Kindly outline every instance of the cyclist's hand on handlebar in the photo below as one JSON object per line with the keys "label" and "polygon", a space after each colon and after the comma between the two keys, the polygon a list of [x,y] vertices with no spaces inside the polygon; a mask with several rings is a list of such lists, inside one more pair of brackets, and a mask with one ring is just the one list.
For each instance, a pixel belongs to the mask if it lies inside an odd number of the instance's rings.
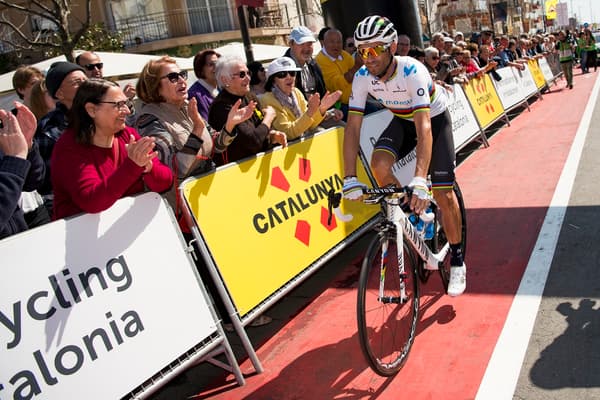
{"label": "cyclist's hand on handlebar", "polygon": [[358,180],[356,176],[344,177],[343,191],[343,195],[344,199],[351,200],[360,200],[362,197],[367,186]]}
{"label": "cyclist's hand on handlebar", "polygon": [[427,208],[431,199],[431,193],[427,185],[427,182],[425,178],[417,176],[415,176],[412,180],[408,186],[412,189],[412,195],[410,201],[410,207],[413,212],[419,215]]}

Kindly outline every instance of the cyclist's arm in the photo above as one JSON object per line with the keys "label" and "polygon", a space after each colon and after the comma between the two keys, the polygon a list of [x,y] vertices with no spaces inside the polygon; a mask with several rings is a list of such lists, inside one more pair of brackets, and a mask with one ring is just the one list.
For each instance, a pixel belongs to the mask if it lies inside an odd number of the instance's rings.
{"label": "cyclist's arm", "polygon": [[425,110],[416,111],[413,118],[415,124],[417,136],[416,156],[417,158],[415,172],[415,176],[426,178],[427,177],[432,154],[432,145],[433,143],[431,127],[431,121],[429,109]]}
{"label": "cyclist's arm", "polygon": [[349,113],[344,135],[343,155],[344,159],[344,176],[357,176],[356,170],[357,158],[360,145],[360,131],[363,118],[363,114],[355,114]]}

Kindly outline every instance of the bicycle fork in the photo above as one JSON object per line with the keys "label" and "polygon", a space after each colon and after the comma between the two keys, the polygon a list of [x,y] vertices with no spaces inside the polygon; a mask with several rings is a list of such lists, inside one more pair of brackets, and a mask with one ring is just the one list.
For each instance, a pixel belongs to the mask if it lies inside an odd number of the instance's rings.
{"label": "bicycle fork", "polygon": [[395,304],[406,304],[409,300],[406,290],[406,280],[408,276],[405,272],[404,258],[403,232],[400,223],[397,212],[401,211],[397,205],[386,203],[386,207],[387,215],[393,217],[389,219],[395,224],[396,243],[396,247],[398,267],[399,285],[399,296],[385,296],[384,285],[385,287],[385,275],[388,263],[389,251],[388,253],[389,243],[386,232],[383,233],[386,235],[382,243],[382,253],[380,269],[379,296],[379,300],[384,304],[394,303]]}

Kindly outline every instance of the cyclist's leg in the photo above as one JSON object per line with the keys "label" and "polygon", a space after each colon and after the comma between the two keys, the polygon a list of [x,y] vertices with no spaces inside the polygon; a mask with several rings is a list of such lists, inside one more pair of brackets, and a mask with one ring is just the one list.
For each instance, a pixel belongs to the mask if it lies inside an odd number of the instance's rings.
{"label": "cyclist's leg", "polygon": [[448,289],[448,294],[455,296],[464,292],[466,285],[466,270],[462,253],[462,221],[459,204],[453,189],[455,177],[454,173],[455,165],[455,152],[452,134],[452,125],[448,110],[445,113],[432,118],[433,148],[430,169],[433,193],[435,199],[442,212],[442,226],[451,248],[451,256],[450,281]]}
{"label": "cyclist's leg", "polygon": [[392,169],[393,165],[411,151],[416,145],[416,135],[407,134],[406,126],[407,122],[398,117],[394,117],[386,129],[383,131],[375,145],[371,160],[371,170],[380,187],[382,187],[393,184],[400,188],[401,184],[394,175]]}

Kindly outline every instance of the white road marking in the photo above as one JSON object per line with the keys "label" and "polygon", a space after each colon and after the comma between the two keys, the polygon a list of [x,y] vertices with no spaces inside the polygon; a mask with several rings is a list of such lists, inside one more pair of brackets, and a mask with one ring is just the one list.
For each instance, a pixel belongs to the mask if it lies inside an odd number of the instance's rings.
{"label": "white road marking", "polygon": [[589,130],[592,114],[597,101],[600,84],[600,78],[596,81],[579,126],[540,232],[514,300],[476,396],[476,400],[512,399],[515,391],[520,372],[541,300],[545,284],[552,261],[571,193],[586,137]]}

